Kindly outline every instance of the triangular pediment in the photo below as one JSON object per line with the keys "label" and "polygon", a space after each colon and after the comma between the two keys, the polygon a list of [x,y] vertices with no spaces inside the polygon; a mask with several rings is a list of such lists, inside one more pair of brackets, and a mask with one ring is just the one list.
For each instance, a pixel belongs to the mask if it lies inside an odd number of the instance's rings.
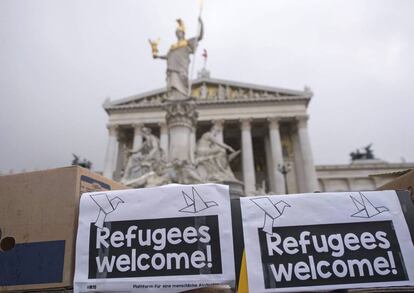
{"label": "triangular pediment", "polygon": [[[309,99],[312,97],[312,93],[308,88],[302,91],[278,88],[226,80],[203,77],[193,80],[192,85],[192,95],[198,103],[210,102],[225,102],[250,100],[284,99],[294,98]],[[160,106],[162,102],[166,97],[167,92],[165,87],[151,91],[117,100],[113,101],[107,101],[103,104],[105,109],[111,109],[127,107],[145,107]]]}

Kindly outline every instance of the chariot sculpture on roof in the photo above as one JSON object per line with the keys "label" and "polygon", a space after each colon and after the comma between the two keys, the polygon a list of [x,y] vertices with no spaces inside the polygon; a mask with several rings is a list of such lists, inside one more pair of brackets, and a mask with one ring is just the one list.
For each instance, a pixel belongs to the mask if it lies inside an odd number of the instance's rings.
{"label": "chariot sculpture on roof", "polygon": [[375,159],[374,154],[372,148],[372,143],[366,146],[367,147],[361,148],[365,151],[360,151],[360,149],[356,149],[356,151],[350,153],[351,159],[352,161],[365,160],[370,160]]}

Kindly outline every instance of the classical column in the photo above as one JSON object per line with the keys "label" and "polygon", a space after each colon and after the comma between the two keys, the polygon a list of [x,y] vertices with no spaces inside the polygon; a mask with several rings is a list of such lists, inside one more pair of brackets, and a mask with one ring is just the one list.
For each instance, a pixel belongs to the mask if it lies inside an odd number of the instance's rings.
{"label": "classical column", "polygon": [[193,127],[190,134],[190,159],[192,163],[195,163],[195,159],[196,143],[196,127]]}
{"label": "classical column", "polygon": [[135,124],[133,124],[134,130],[133,146],[133,150],[135,150],[141,147],[142,145],[143,139],[142,134],[142,130],[143,124],[139,123]]}
{"label": "classical column", "polygon": [[296,179],[298,191],[301,193],[307,192],[307,188],[305,183],[306,177],[304,174],[303,164],[302,159],[302,155],[299,138],[297,131],[292,131],[293,148],[295,169]]}
{"label": "classical column", "polygon": [[168,128],[165,122],[161,122],[163,123],[159,123],[160,129],[160,146],[163,150],[166,156],[166,159],[168,159],[169,138],[168,135]]}
{"label": "classical column", "polygon": [[298,133],[300,145],[302,156],[302,160],[305,178],[306,186],[306,192],[313,192],[319,190],[317,179],[310,142],[307,125],[308,117],[306,116],[298,117]]}
{"label": "classical column", "polygon": [[119,180],[120,180],[122,176],[122,172],[124,168],[126,157],[126,153],[127,149],[126,144],[126,137],[125,132],[120,129],[118,129],[117,138],[117,153],[113,175],[113,179],[118,181]]}
{"label": "classical column", "polygon": [[242,119],[241,122],[242,146],[242,159],[243,175],[243,179],[245,187],[245,193],[248,195],[253,193],[256,189],[255,187],[256,183],[254,163],[253,149],[251,131],[251,119]]}
{"label": "classical column", "polygon": [[282,194],[286,193],[285,186],[284,178],[282,173],[278,170],[279,166],[283,166],[283,158],[281,141],[279,129],[279,120],[276,118],[269,118],[269,132],[270,142],[271,154],[273,165],[274,170],[273,171],[273,178],[275,188],[274,192],[277,194]]}
{"label": "classical column", "polygon": [[222,143],[223,143],[224,140],[223,135],[223,128],[224,120],[220,119],[221,120],[214,120],[213,123],[214,125],[219,131],[216,136],[217,140]]}
{"label": "classical column", "polygon": [[113,177],[113,173],[115,169],[118,149],[118,142],[117,137],[118,127],[115,125],[109,125],[107,126],[109,135],[106,152],[104,164],[104,168],[103,175],[108,178],[112,179]]}
{"label": "classical column", "polygon": [[266,165],[268,174],[269,186],[270,191],[274,192],[276,189],[274,179],[274,172],[276,168],[274,167],[274,163],[271,151],[269,135],[266,135],[264,141],[265,145]]}

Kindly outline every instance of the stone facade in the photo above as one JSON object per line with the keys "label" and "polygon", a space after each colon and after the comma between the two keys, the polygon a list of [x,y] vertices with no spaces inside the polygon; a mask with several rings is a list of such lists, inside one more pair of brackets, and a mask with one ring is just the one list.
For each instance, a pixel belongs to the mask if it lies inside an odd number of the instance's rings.
{"label": "stone facade", "polygon": [[388,163],[377,160],[365,160],[361,161],[357,161],[353,163],[345,165],[324,165],[316,166],[320,191],[349,191],[370,190],[374,190],[393,179],[392,173],[414,168],[414,163]]}

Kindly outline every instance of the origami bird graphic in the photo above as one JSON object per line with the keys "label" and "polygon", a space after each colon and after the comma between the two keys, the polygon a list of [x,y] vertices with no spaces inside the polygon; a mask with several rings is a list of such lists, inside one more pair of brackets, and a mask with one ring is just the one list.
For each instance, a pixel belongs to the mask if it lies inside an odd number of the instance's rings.
{"label": "origami bird graphic", "polygon": [[381,213],[389,210],[387,207],[383,206],[375,207],[367,198],[364,194],[360,192],[360,199],[356,199],[355,197],[351,196],[350,196],[354,204],[358,210],[357,212],[351,215],[351,217],[366,218],[370,218],[375,216]]}
{"label": "origami bird graphic", "polygon": [[99,206],[100,210],[97,218],[95,222],[95,226],[101,229],[103,228],[103,226],[106,216],[116,210],[119,204],[124,202],[121,198],[117,197],[112,198],[111,201],[106,193],[100,193],[98,194],[90,195],[93,201]]}
{"label": "origami bird graphic", "polygon": [[179,210],[181,212],[193,213],[197,213],[213,206],[218,206],[218,204],[214,201],[204,201],[194,187],[192,187],[192,196],[190,196],[182,190],[182,194],[187,205],[187,206]]}
{"label": "origami bird graphic", "polygon": [[250,200],[253,202],[260,208],[265,212],[264,223],[262,229],[265,233],[271,234],[273,233],[272,229],[274,224],[274,220],[280,217],[283,213],[286,207],[292,207],[284,201],[280,201],[274,204],[268,197],[263,197],[259,198],[255,198]]}

